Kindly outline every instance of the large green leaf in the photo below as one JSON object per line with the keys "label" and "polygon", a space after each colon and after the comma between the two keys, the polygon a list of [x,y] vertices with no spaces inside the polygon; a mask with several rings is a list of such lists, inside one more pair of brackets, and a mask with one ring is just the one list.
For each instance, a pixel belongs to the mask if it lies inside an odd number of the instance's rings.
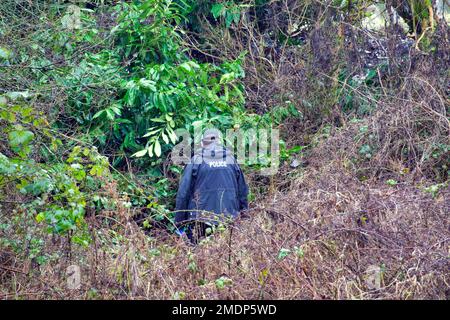
{"label": "large green leaf", "polygon": [[26,145],[30,142],[31,142],[34,137],[34,136],[33,132],[26,130],[14,130],[9,133],[9,143],[12,148],[15,148]]}
{"label": "large green leaf", "polygon": [[5,93],[5,97],[6,96],[10,99],[14,101],[19,99],[21,98],[26,99],[31,97],[33,95],[28,91],[23,91],[21,92],[9,92]]}
{"label": "large green leaf", "polygon": [[156,140],[154,146],[154,151],[156,156],[159,157],[161,154],[161,146],[158,140]]}
{"label": "large green leaf", "polygon": [[132,155],[132,157],[142,157],[147,153],[147,149],[143,149],[143,150],[137,152]]}
{"label": "large green leaf", "polygon": [[220,16],[222,15],[225,10],[225,8],[223,4],[219,3],[215,4],[214,4],[211,9],[211,12],[216,19]]}
{"label": "large green leaf", "polygon": [[11,52],[7,49],[4,47],[0,47],[0,58],[5,59],[5,60],[9,58],[11,56]]}
{"label": "large green leaf", "polygon": [[10,162],[8,158],[4,155],[1,152],[0,154],[0,174],[4,175],[5,174],[11,174],[15,172],[17,167],[17,165]]}

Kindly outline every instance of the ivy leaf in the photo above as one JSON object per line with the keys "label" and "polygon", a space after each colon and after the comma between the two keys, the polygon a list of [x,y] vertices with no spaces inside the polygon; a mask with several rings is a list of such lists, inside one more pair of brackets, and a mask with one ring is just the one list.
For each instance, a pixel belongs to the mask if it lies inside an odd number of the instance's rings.
{"label": "ivy leaf", "polygon": [[5,96],[0,96],[0,106],[6,106],[7,104],[7,100]]}
{"label": "ivy leaf", "polygon": [[237,12],[233,14],[233,18],[234,18],[233,20],[235,24],[238,24],[240,20],[241,16],[241,13],[239,12]]}
{"label": "ivy leaf", "polygon": [[289,255],[291,251],[290,249],[282,248],[281,248],[278,254],[277,258],[278,260],[282,260]]}
{"label": "ivy leaf", "polygon": [[35,218],[38,223],[39,223],[45,220],[45,214],[44,212],[40,212]]}
{"label": "ivy leaf", "polygon": [[389,179],[386,181],[386,185],[387,184],[390,186],[394,186],[398,184],[399,183],[395,180],[393,179]]}
{"label": "ivy leaf", "polygon": [[36,196],[43,193],[50,192],[54,190],[54,186],[51,180],[47,178],[43,178],[45,179],[41,179],[34,181],[35,182],[29,184],[24,187],[24,190],[26,194],[31,194],[35,196]]}
{"label": "ivy leaf", "polygon": [[104,168],[102,166],[98,165],[93,165],[89,173],[90,175],[95,176],[100,176],[98,177],[102,176],[102,174],[104,170]]}
{"label": "ivy leaf", "polygon": [[73,175],[77,181],[82,181],[86,176],[86,172],[83,170],[77,170],[73,172]]}
{"label": "ivy leaf", "polygon": [[228,28],[230,27],[232,22],[233,22],[234,18],[234,16],[232,12],[228,11],[226,13],[225,20],[227,29]]}
{"label": "ivy leaf", "polygon": [[0,58],[7,60],[11,55],[11,52],[7,49],[4,47],[0,47]]}
{"label": "ivy leaf", "polygon": [[34,137],[34,136],[33,132],[26,130],[14,130],[9,133],[9,142],[10,146],[14,149],[16,149],[21,146],[23,146],[29,143]]}
{"label": "ivy leaf", "polygon": [[9,92],[5,93],[5,97],[6,96],[13,101],[17,100],[21,98],[26,99],[31,97],[33,95],[28,91],[16,92],[16,91],[14,92]]}
{"label": "ivy leaf", "polygon": [[214,4],[211,9],[211,13],[212,13],[214,18],[216,19],[221,16],[224,11],[225,7],[224,8],[223,4],[217,3],[219,4]]}
{"label": "ivy leaf", "polygon": [[222,289],[226,287],[224,286],[231,285],[233,283],[232,279],[229,278],[225,276],[223,276],[215,280],[215,284],[217,288],[218,289]]}
{"label": "ivy leaf", "polygon": [[[6,111],[0,111],[0,119],[6,120],[7,121],[11,123],[17,122],[16,121],[16,117],[15,113],[11,112],[4,110]],[[0,105],[1,107],[1,103]]]}
{"label": "ivy leaf", "polygon": [[15,172],[16,170],[17,164],[15,164],[11,163],[7,157],[1,153],[0,154],[0,174],[5,175],[11,174]]}

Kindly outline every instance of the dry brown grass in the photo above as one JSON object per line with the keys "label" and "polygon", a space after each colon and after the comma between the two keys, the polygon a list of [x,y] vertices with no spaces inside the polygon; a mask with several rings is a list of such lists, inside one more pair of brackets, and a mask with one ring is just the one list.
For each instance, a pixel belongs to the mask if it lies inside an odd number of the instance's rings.
{"label": "dry brown grass", "polygon": [[[236,221],[233,227],[222,233],[217,233],[193,249],[175,236],[168,236],[162,231],[151,240],[131,221],[130,212],[123,208],[112,217],[115,221],[106,228],[100,216],[90,221],[95,241],[88,249],[72,248],[72,255],[42,269],[26,269],[23,263],[9,258],[7,253],[2,253],[2,298],[36,298],[169,299],[178,298],[201,299],[415,299],[429,298],[448,299],[450,292],[449,227],[449,189],[443,190],[434,198],[416,186],[406,183],[391,187],[380,181],[360,181],[336,159],[318,169],[308,169],[303,176],[292,183],[290,192],[276,193],[251,209],[248,216]],[[82,270],[82,287],[78,290],[67,290],[65,268],[71,264],[79,264]],[[373,287],[366,282],[370,266],[381,267],[380,287]],[[233,282],[222,289],[217,288],[215,281],[223,275]],[[284,248],[292,251],[284,258],[280,259],[279,252]]]}
{"label": "dry brown grass", "polygon": [[[355,122],[347,122],[340,128],[334,128],[327,140],[320,148],[313,149],[309,158],[313,166],[318,168],[324,163],[337,158],[341,160],[346,167],[352,167],[359,176],[380,177],[391,177],[402,180],[419,180],[423,177],[445,182],[448,178],[448,170],[450,163],[450,155],[448,151],[450,132],[450,125],[448,111],[449,105],[444,93],[427,80],[420,71],[416,73],[405,78],[403,86],[395,93],[383,95],[376,103],[377,107],[373,114]],[[361,148],[365,145],[370,147],[370,158],[361,153]],[[372,101],[373,97],[357,92],[364,99]],[[312,144],[316,143],[313,138]]]}

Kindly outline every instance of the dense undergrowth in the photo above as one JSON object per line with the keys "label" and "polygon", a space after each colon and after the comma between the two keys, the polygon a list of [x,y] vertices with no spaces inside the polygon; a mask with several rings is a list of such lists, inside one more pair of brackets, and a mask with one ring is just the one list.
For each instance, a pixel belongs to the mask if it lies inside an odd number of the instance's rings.
{"label": "dense undergrowth", "polygon": [[[36,298],[150,298],[157,299],[212,298],[261,299],[426,298],[449,299],[449,175],[449,27],[437,6],[440,1],[386,1],[384,26],[372,31],[364,24],[375,1],[208,1],[157,0],[135,1],[47,1],[5,0],[0,5],[0,295],[7,299]],[[220,229],[194,249],[173,234],[173,201],[182,168],[171,161],[171,150],[177,142],[176,130],[212,126],[223,129],[278,128],[281,132],[279,172],[271,177],[259,175],[260,164],[243,165],[251,190],[249,212],[226,229]],[[67,266],[81,267],[81,287],[75,290],[67,287]]]}

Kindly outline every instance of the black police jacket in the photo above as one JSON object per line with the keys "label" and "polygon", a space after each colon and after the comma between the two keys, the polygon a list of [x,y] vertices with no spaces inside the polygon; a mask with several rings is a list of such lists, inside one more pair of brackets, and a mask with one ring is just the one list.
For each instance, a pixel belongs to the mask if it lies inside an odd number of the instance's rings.
{"label": "black police jacket", "polygon": [[190,163],[186,165],[180,183],[176,200],[176,211],[175,222],[179,224],[193,220],[199,220],[216,224],[221,221],[235,218],[239,212],[248,208],[248,187],[246,183],[245,178],[236,160],[229,150],[220,145],[212,144],[212,145],[198,150],[192,158]]}

